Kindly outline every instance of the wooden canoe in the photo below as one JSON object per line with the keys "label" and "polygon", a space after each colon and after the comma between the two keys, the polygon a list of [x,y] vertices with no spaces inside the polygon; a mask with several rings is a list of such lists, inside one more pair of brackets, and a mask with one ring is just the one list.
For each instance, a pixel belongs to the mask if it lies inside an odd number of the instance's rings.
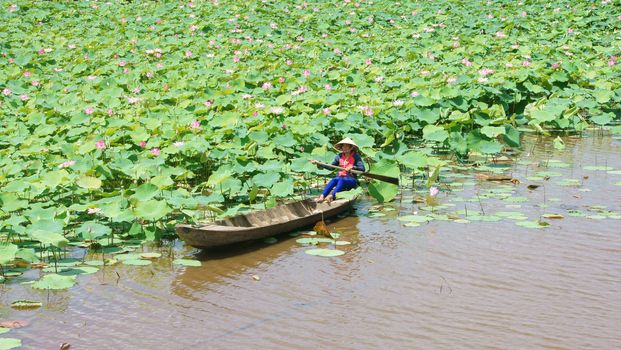
{"label": "wooden canoe", "polygon": [[351,209],[356,198],[350,200],[346,199],[338,199],[330,203],[317,203],[309,199],[281,205],[269,209],[236,216],[204,225],[196,226],[184,224],[176,225],[176,231],[178,235],[185,243],[197,248],[208,248],[227,245],[247,241],[256,240],[292,231],[306,227],[312,226],[323,219],[328,219]]}

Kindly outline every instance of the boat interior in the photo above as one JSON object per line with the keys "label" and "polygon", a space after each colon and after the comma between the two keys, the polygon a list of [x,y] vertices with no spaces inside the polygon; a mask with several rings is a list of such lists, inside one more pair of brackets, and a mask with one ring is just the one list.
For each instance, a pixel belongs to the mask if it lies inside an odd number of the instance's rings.
{"label": "boat interior", "polygon": [[311,199],[280,205],[273,208],[237,216],[221,220],[214,222],[214,225],[240,227],[258,227],[271,225],[296,219],[308,216],[329,208],[329,205],[325,203],[317,203]]}

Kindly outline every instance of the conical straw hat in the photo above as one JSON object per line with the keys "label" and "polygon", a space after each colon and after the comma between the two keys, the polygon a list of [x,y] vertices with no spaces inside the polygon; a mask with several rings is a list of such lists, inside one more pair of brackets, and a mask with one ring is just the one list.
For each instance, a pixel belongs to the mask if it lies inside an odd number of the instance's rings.
{"label": "conical straw hat", "polygon": [[344,144],[348,144],[353,146],[357,149],[358,147],[356,143],[351,139],[348,137],[345,138],[337,143],[336,143],[334,147],[338,150],[341,151],[342,145]]}

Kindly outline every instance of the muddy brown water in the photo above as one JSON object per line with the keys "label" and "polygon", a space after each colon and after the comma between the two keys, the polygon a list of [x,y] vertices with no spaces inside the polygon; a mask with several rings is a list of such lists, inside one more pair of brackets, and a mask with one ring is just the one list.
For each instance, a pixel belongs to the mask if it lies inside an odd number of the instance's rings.
{"label": "muddy brown water", "polygon": [[[328,224],[353,244],[340,248],[347,252],[340,257],[324,258],[304,254],[307,248],[286,235],[273,245],[261,243],[224,251],[197,253],[204,265],[198,269],[173,266],[165,256],[147,267],[115,265],[88,276],[79,276],[77,285],[68,291],[37,291],[16,281],[0,286],[1,315],[6,319],[27,319],[29,325],[0,336],[22,339],[24,349],[58,349],[61,342],[71,343],[71,349],[527,349],[621,349],[621,220],[601,217],[590,205],[607,206],[607,210],[621,213],[621,175],[598,170],[585,170],[584,166],[607,166],[621,170],[621,139],[594,135],[582,138],[567,138],[564,152],[553,150],[551,139],[537,140],[530,138],[518,162],[507,171],[522,182],[511,196],[528,198],[527,203],[495,200],[452,202],[456,196],[471,198],[475,193],[507,185],[476,181],[470,172],[458,180],[466,183],[463,191],[441,192],[438,203],[456,205],[443,210],[448,212],[467,208],[471,215],[483,209],[488,216],[497,211],[520,211],[532,220],[547,212],[565,214],[564,220],[546,220],[552,225],[542,230],[517,226],[513,220],[461,224],[438,220],[416,227],[407,227],[395,217],[421,211],[406,190],[403,201],[387,205],[397,210],[383,212],[385,216],[368,215],[374,203],[367,199],[358,202],[355,215]],[[9,303],[18,299],[40,300],[44,307],[33,311],[9,309]],[[166,254],[172,251],[177,257],[198,252],[175,241],[171,248],[148,248]],[[567,168],[545,168],[532,166],[552,158],[569,164]],[[562,173],[547,180],[528,180],[537,170]],[[583,186],[561,186],[556,183],[565,178],[579,179]],[[593,218],[567,216],[567,209],[582,210]],[[39,271],[30,271],[21,281],[37,278]],[[526,184],[541,184],[540,188],[529,192]]]}

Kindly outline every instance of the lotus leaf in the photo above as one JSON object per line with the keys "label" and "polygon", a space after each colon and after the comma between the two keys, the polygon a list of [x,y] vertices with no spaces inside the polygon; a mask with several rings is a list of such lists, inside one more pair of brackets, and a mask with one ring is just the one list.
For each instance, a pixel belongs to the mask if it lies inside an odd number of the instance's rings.
{"label": "lotus leaf", "polygon": [[75,284],[76,280],[76,276],[64,276],[56,274],[47,274],[33,284],[32,287],[36,289],[66,289],[71,288]]}
{"label": "lotus leaf", "polygon": [[174,261],[173,259],[173,264],[185,266],[190,267],[198,267],[202,266],[201,262],[196,260],[186,259],[175,259]]}

